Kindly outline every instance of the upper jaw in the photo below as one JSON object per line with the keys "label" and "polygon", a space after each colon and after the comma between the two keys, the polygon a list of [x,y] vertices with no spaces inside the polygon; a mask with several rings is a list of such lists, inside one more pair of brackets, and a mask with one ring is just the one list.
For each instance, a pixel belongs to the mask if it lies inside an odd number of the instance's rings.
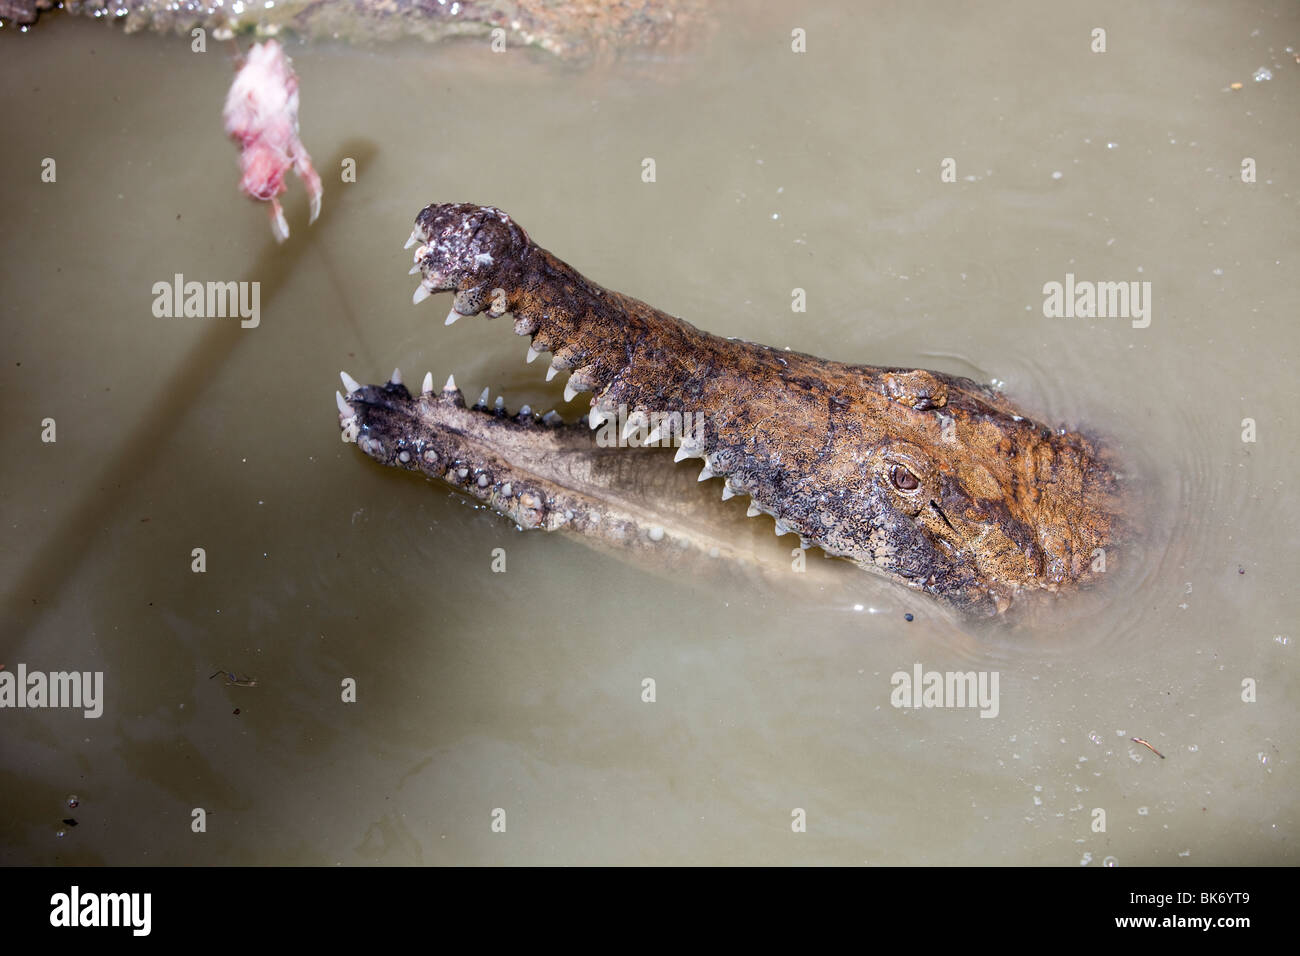
{"label": "upper jaw", "polygon": [[[470,316],[482,311],[485,303],[494,306],[494,316],[506,312],[506,302],[489,303],[488,287],[499,263],[503,264],[527,252],[528,237],[506,214],[495,208],[468,204],[432,204],[421,210],[405,247],[415,246],[413,273],[417,272],[422,276],[412,298],[416,305],[435,292],[457,291],[455,306],[457,316]],[[448,324],[455,320],[449,316]]]}

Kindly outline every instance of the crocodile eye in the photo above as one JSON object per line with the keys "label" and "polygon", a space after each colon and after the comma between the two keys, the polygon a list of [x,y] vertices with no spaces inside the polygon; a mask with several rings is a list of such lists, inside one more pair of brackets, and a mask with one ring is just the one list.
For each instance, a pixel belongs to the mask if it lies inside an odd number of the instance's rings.
{"label": "crocodile eye", "polygon": [[891,470],[891,479],[895,487],[901,491],[913,491],[920,487],[920,481],[917,476],[904,466],[896,464]]}

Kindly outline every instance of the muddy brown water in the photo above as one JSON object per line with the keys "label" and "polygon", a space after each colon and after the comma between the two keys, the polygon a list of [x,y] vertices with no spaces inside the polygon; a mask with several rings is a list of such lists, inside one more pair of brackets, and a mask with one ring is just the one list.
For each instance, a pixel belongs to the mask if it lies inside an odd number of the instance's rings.
{"label": "muddy brown water", "polygon": [[[728,17],[704,50],[583,71],[486,44],[289,47],[302,82],[302,135],[326,181],[325,215],[309,230],[298,185],[287,201],[292,241],[275,249],[263,210],[237,196],[235,156],[219,121],[231,69],[227,51],[65,19],[0,41],[0,77],[12,95],[0,160],[4,197],[0,460],[1,665],[104,672],[104,712],[0,709],[0,860],[7,863],[817,863],[1192,864],[1296,862],[1296,433],[1297,103],[1300,20],[1292,4],[1100,5],[1089,12],[1008,4],[874,11],[870,29],[846,29],[851,4]],[[394,367],[576,415],[503,321],[442,325],[447,296],[413,309],[403,243],[417,209],[433,200],[495,203],[583,273],[714,331],[848,361],[929,367],[999,383],[1030,412],[1104,436],[1123,456],[1147,529],[1101,589],[1024,619],[970,627],[902,589],[840,567],[772,583],[723,566],[703,575],[617,561],[562,536],[525,533],[441,488],[375,465],[339,440],[333,401],[338,369],[378,382]],[[179,272],[188,279],[261,281],[261,321],[155,318],[151,287]],[[1150,320],[1044,317],[1043,285],[1076,280],[1150,283]],[[998,710],[893,707],[891,675],[922,669],[998,675]],[[208,678],[218,667],[258,681],[254,688]],[[1107,52],[1090,52],[1092,28],[1107,29]],[[807,53],[790,51],[792,28],[807,30]],[[357,182],[340,183],[342,159],[357,160]],[[791,312],[792,288],[806,290],[807,312]],[[191,571],[192,548],[206,549],[206,573]],[[41,182],[42,159],[56,160],[56,182]]]}

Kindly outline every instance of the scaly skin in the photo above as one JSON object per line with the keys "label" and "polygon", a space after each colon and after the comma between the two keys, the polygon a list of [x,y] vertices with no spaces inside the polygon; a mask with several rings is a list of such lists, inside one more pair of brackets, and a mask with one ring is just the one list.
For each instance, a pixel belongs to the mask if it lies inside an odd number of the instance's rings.
{"label": "scaly skin", "polygon": [[[552,368],[571,371],[565,397],[591,390],[594,425],[625,407],[630,416],[675,412],[702,413],[703,429],[686,435],[670,420],[646,441],[679,444],[678,457],[703,457],[701,478],[724,477],[723,497],[751,495],[751,514],[773,514],[778,533],[795,532],[803,543],[945,600],[968,613],[988,615],[1004,612],[1019,592],[1071,587],[1088,579],[1120,529],[1118,482],[1105,453],[1082,434],[1049,428],[1024,416],[999,392],[970,380],[930,371],[850,365],[712,335],[633,298],[599,287],[534,243],[508,215],[492,207],[446,203],[421,210],[411,239],[422,278],[415,302],[441,291],[456,292],[448,324],[464,315],[513,313],[516,333],[532,338],[532,352],[553,352]],[[412,399],[401,384],[362,388],[346,379],[350,395],[339,403],[342,426],[372,458],[492,493],[478,496],[525,527],[568,527],[585,534],[607,534],[598,475],[562,468],[542,482],[535,480],[550,441],[527,432],[488,433],[489,412],[464,409],[457,393]],[[640,542],[653,528],[634,516],[621,536]],[[575,426],[567,426],[565,442],[577,441]]]}
{"label": "scaly skin", "polygon": [[[570,61],[611,58],[625,51],[660,51],[711,28],[702,0],[278,0],[269,7],[261,0],[61,0],[65,12],[122,22],[127,33],[141,30],[188,35],[193,28],[209,29],[216,38],[247,32],[270,37],[285,30],[305,39],[372,41],[414,36],[435,42],[453,36],[489,37],[497,29],[508,47],[533,46]],[[35,23],[57,0],[0,0],[0,20],[25,26]]]}

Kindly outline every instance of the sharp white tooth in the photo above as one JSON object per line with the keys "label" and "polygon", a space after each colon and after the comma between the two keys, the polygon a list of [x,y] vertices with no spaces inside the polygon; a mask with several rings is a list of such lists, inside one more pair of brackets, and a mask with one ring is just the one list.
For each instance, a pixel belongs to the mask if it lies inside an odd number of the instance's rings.
{"label": "sharp white tooth", "polygon": [[566,383],[564,397],[566,402],[570,402],[574,400],[578,394],[578,390],[574,388],[571,381]]}
{"label": "sharp white tooth", "polygon": [[505,405],[503,396],[498,396],[495,401],[494,408],[498,411],[503,411]]}
{"label": "sharp white tooth", "polygon": [[419,237],[416,230],[413,229],[403,248],[408,249],[419,241]]}
{"label": "sharp white tooth", "polygon": [[748,517],[754,517],[760,515],[761,513],[760,509],[751,501],[746,513]]}
{"label": "sharp white tooth", "polygon": [[359,390],[361,386],[345,371],[340,371],[341,380],[349,395]]}
{"label": "sharp white tooth", "polygon": [[724,484],[722,495],[721,494],[722,500],[727,500],[735,496],[736,494],[731,488],[729,484]]}
{"label": "sharp white tooth", "polygon": [[527,353],[526,360],[528,363],[532,363],[539,356],[539,352],[530,346]]}
{"label": "sharp white tooth", "polygon": [[775,522],[775,532],[777,536],[783,536],[791,532],[792,529],[781,520],[777,519]]}
{"label": "sharp white tooth", "polygon": [[422,282],[415,291],[412,298],[413,304],[417,305],[431,296],[431,292]]}
{"label": "sharp white tooth", "polygon": [[624,442],[639,429],[639,422],[634,414],[627,421],[622,432],[621,438]]}
{"label": "sharp white tooth", "polygon": [[412,275],[417,274],[421,271],[421,267],[419,263],[417,263],[409,270],[408,275]]}
{"label": "sharp white tooth", "polygon": [[526,417],[531,416],[532,412],[531,406],[526,404],[520,407],[519,414]]}
{"label": "sharp white tooth", "polygon": [[320,215],[322,199],[321,194],[318,193],[310,197],[310,207],[309,224],[314,223]]}
{"label": "sharp white tooth", "polygon": [[557,373],[558,369],[553,366],[549,366],[546,375],[546,381],[551,381]]}
{"label": "sharp white tooth", "polygon": [[449,376],[443,390],[445,392],[454,392],[458,390],[454,379],[454,374]]}
{"label": "sharp white tooth", "polygon": [[390,383],[396,385],[403,384],[400,368],[395,368],[390,378]]}
{"label": "sharp white tooth", "polygon": [[479,405],[486,406],[490,397],[490,388],[485,386],[479,397],[476,404]]}
{"label": "sharp white tooth", "polygon": [[691,457],[697,457],[697,453],[691,451],[687,445],[684,444],[679,446],[674,459],[675,462],[679,463],[684,460]]}
{"label": "sharp white tooth", "polygon": [[644,445],[653,445],[660,441],[661,436],[659,427],[655,427],[645,438],[642,443]]}
{"label": "sharp white tooth", "polygon": [[445,320],[445,325],[448,326],[453,325],[458,319],[462,317],[453,307],[449,312]]}
{"label": "sharp white tooth", "polygon": [[593,431],[606,421],[606,415],[593,405],[588,414],[590,427]]}
{"label": "sharp white tooth", "polygon": [[714,475],[707,463],[703,468],[697,480],[701,482],[714,477]]}
{"label": "sharp white tooth", "polygon": [[349,416],[353,415],[353,411],[340,393],[336,391],[336,401],[340,415]]}
{"label": "sharp white tooth", "polygon": [[427,371],[425,375],[422,384],[422,394],[431,394],[433,389],[433,380],[431,371]]}
{"label": "sharp white tooth", "polygon": [[555,410],[550,410],[543,417],[543,422],[553,426],[558,425],[563,421]]}

